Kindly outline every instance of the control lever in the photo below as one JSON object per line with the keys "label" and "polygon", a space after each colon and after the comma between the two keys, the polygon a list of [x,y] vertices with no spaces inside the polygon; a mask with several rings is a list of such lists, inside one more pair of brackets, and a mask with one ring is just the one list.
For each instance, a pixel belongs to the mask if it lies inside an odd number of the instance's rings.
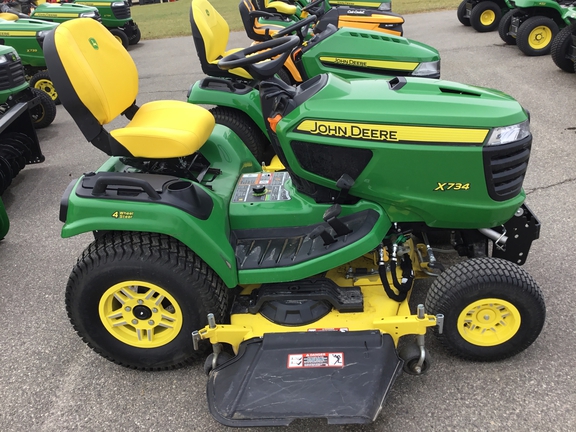
{"label": "control lever", "polygon": [[336,242],[337,242],[337,240],[321,226],[317,226],[309,235],[309,239],[313,240],[319,236],[321,237],[324,242],[324,246],[327,246]]}
{"label": "control lever", "polygon": [[350,190],[353,186],[355,182],[348,174],[343,174],[336,183],[337,188],[339,188],[340,192],[335,202],[343,202],[347,197]]}
{"label": "control lever", "polygon": [[340,204],[336,203],[329,208],[325,211],[323,216],[323,220],[329,224],[336,233],[336,238],[352,233],[352,230],[344,223],[338,218],[342,210]]}

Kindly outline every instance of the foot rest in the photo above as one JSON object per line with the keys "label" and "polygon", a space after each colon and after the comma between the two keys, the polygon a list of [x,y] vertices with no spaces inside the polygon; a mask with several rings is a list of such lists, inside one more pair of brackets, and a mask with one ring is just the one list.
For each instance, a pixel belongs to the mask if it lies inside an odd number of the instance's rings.
{"label": "foot rest", "polygon": [[401,370],[402,362],[398,357],[392,338],[377,331],[343,332],[323,332],[266,334],[262,339],[257,338],[241,343],[238,355],[228,362],[211,372],[208,383],[207,394],[210,411],[216,420],[225,425],[237,427],[260,426],[287,426],[296,418],[326,418],[329,424],[366,423],[374,421],[392,384]]}

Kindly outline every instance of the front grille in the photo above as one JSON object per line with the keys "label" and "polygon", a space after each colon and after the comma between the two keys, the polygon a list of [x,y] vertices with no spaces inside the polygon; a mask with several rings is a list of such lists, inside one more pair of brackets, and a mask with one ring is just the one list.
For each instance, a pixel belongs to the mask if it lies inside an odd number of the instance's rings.
{"label": "front grille", "polygon": [[19,86],[25,82],[25,76],[23,68],[20,59],[13,60],[11,54],[7,55],[8,62],[4,63],[0,65],[0,90],[7,90]]}
{"label": "front grille", "polygon": [[116,19],[130,19],[131,15],[131,11],[129,6],[125,3],[121,6],[112,6],[112,11]]}
{"label": "front grille", "polygon": [[530,136],[520,141],[504,145],[488,146],[483,148],[484,166],[487,188],[490,197],[496,201],[504,201],[512,198],[516,196],[520,193],[527,169],[530,153],[532,137]]}

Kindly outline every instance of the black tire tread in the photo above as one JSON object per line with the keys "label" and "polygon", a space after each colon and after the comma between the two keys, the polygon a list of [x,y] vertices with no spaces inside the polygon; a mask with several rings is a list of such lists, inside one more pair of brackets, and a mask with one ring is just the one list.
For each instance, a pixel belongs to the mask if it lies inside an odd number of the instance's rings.
{"label": "black tire tread", "polygon": [[509,30],[511,23],[512,17],[516,11],[514,8],[505,14],[500,20],[498,27],[498,31],[499,35],[503,42],[504,42],[508,45],[516,45],[516,38],[513,37],[507,34]]}
{"label": "black tire tread", "polygon": [[214,116],[217,123],[229,127],[238,135],[259,163],[263,161],[265,149],[269,145],[269,141],[260,129],[248,115],[236,109],[227,107],[218,106],[209,110]]}
{"label": "black tire tread", "polygon": [[460,23],[464,25],[465,26],[471,26],[470,19],[465,17],[466,6],[467,0],[463,0],[459,5],[457,9],[457,17]]}
{"label": "black tire tread", "polygon": [[192,363],[205,354],[206,349],[197,351],[191,356],[175,363],[159,367],[145,367],[135,364],[127,364],[117,360],[110,354],[103,351],[94,345],[76,322],[72,308],[72,300],[80,280],[89,272],[99,265],[104,265],[124,259],[139,258],[149,258],[154,259],[155,264],[159,264],[175,273],[187,278],[187,282],[198,282],[202,277],[205,281],[198,290],[191,294],[199,298],[204,310],[214,313],[216,322],[223,322],[227,316],[228,302],[228,291],[223,282],[210,267],[185,245],[176,239],[163,234],[139,232],[109,232],[90,244],[84,251],[78,260],[70,276],[66,289],[65,301],[68,316],[75,330],[86,344],[96,352],[105,358],[113,362],[129,368],[143,370],[161,370],[176,369]]}
{"label": "black tire tread", "polygon": [[562,29],[553,40],[551,48],[551,56],[555,64],[561,69],[566,72],[573,73],[575,72],[575,63],[566,57],[566,51],[572,40],[572,33],[576,31],[576,23],[574,23]]}
{"label": "black tire tread", "polygon": [[32,109],[32,114],[35,115],[34,110],[40,109],[44,109],[44,115],[38,122],[33,116],[34,126],[37,130],[38,129],[44,128],[50,125],[54,120],[56,116],[57,112],[56,104],[49,95],[42,91],[35,88],[31,89],[35,96],[40,98],[40,104]]}

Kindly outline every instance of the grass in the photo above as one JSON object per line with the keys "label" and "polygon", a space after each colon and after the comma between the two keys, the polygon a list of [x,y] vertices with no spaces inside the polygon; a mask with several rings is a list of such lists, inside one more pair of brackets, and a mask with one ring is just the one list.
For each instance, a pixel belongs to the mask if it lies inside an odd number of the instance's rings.
{"label": "grass", "polygon": [[[143,5],[135,5],[131,8],[133,18],[141,30],[143,39],[157,39],[181,36],[187,36],[191,34],[189,19],[190,0],[179,0],[172,2]],[[456,9],[461,0],[392,0],[393,11],[400,14],[435,11],[435,10]],[[238,10],[239,0],[211,0],[212,5],[228,22],[231,31],[242,31],[243,29]]]}

